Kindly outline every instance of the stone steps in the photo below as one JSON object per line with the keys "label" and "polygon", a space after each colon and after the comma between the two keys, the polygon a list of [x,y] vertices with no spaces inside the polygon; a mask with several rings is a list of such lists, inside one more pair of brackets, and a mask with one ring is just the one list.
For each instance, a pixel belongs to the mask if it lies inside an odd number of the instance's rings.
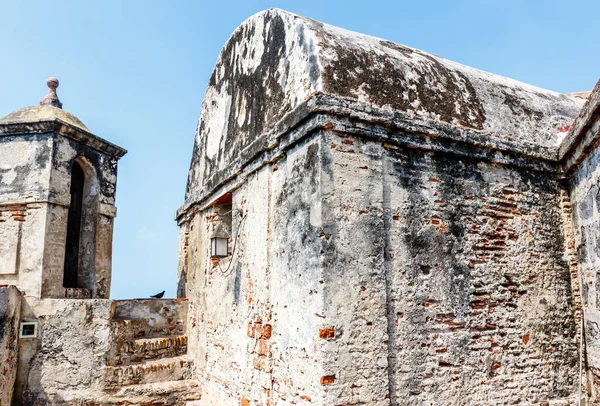
{"label": "stone steps", "polygon": [[186,356],[188,340],[185,334],[185,320],[167,303],[153,301],[146,303],[148,309],[121,309],[121,315],[111,321],[111,340],[113,344],[104,368],[104,384],[105,396],[97,400],[99,405],[141,405],[184,406],[186,402],[197,401],[200,397],[197,381],[189,380],[191,374],[192,360]]}
{"label": "stone steps", "polygon": [[87,399],[80,403],[76,403],[79,406],[182,406],[199,404],[201,398],[200,383],[195,380],[182,380],[126,386],[92,399]]}
{"label": "stone steps", "polygon": [[173,406],[186,405],[190,402],[195,402],[200,400],[200,383],[195,380],[183,380],[179,381],[173,381],[127,386],[120,389],[114,394],[107,397],[107,401],[113,404],[140,404]]}
{"label": "stone steps", "polygon": [[136,385],[121,387],[115,394],[115,396],[137,396],[150,394],[157,395],[161,395],[177,393],[195,393],[200,386],[199,380],[181,380],[179,381],[171,381]]}
{"label": "stone steps", "polygon": [[106,388],[116,388],[126,386],[183,380],[188,378],[193,361],[185,356],[172,357],[154,360],[149,360],[136,364],[105,367],[105,379],[104,383]]}
{"label": "stone steps", "polygon": [[141,362],[153,359],[176,357],[187,353],[187,336],[182,335],[178,336],[169,336],[149,338],[142,338],[134,340],[117,342],[115,352],[107,363],[108,366],[116,366]]}

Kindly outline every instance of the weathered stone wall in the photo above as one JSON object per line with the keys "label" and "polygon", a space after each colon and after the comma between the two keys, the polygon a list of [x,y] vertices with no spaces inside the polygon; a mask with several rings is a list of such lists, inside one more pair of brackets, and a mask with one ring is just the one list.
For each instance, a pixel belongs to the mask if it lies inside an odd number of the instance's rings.
{"label": "weathered stone wall", "polygon": [[147,321],[148,334],[152,336],[161,335],[168,335],[185,334],[186,330],[187,314],[187,301],[184,299],[134,299],[132,300],[119,300],[114,302],[115,306],[115,310],[114,315],[115,319],[124,319],[128,320],[139,319],[143,319]]}
{"label": "weathered stone wall", "polygon": [[233,192],[233,228],[229,259],[209,260],[209,239],[214,209],[199,210],[182,228],[181,283],[190,302],[190,352],[196,355],[197,376],[204,378],[203,399],[211,404],[235,404],[243,399],[263,405],[267,402],[331,404],[511,404],[517,402],[573,402],[577,383],[578,353],[570,269],[563,232],[562,192],[553,174],[442,153],[411,149],[326,131],[318,137],[300,144],[275,164],[262,167]]}
{"label": "weathered stone wall", "polygon": [[[585,338],[587,365],[590,371],[596,398],[598,398],[598,389],[600,385],[600,310],[600,285],[598,281],[600,264],[600,190],[598,186],[600,182],[600,150],[596,147],[589,154],[586,159],[571,176],[571,200],[573,204],[574,225],[575,237],[581,284],[581,294],[585,323]],[[595,129],[596,133],[600,127],[600,122],[598,122]]]}
{"label": "weathered stone wall", "polygon": [[[18,349],[18,364],[13,405],[94,405],[135,404],[136,396],[130,393],[122,395],[117,393],[122,386],[135,384],[143,381],[155,382],[159,378],[178,380],[183,378],[175,373],[187,372],[187,365],[183,368],[179,367],[179,358],[162,358],[185,353],[187,340],[185,335],[187,312],[186,300],[158,299],[113,301],[105,299],[39,299],[26,297],[22,304],[22,319],[26,321],[38,321],[38,338],[20,338]],[[145,394],[148,404],[162,398],[148,388]],[[151,359],[148,365],[139,362],[138,357]],[[10,351],[10,355],[16,360],[17,351]],[[166,400],[169,394],[161,393]]]}
{"label": "weathered stone wall", "polygon": [[17,286],[27,295],[40,296],[42,275],[43,257],[42,249],[45,239],[46,218],[48,195],[48,187],[52,165],[52,137],[43,135],[0,137],[0,284],[11,284]]}
{"label": "weathered stone wall", "polygon": [[551,147],[558,145],[572,119],[582,106],[583,101],[468,67],[409,47],[335,27],[278,9],[272,9],[257,14],[244,21],[232,34],[220,54],[205,94],[197,129],[185,203],[191,203],[202,198],[203,190],[211,190],[238,171],[243,161],[273,146],[275,141],[268,136],[298,118],[292,112],[303,105],[316,92],[361,102],[372,106],[403,113],[412,118],[447,123],[490,135]]}
{"label": "weathered stone wall", "polygon": [[85,176],[84,196],[80,242],[80,271],[77,278],[82,288],[91,289],[93,297],[108,298],[110,294],[113,220],[116,215],[115,203],[117,158],[108,156],[97,150],[67,137],[56,136],[54,140],[53,165],[50,181],[50,193],[53,198],[46,233],[50,241],[45,247],[44,258],[44,280],[43,295],[47,297],[65,297],[65,291],[62,287],[66,233],[70,193],[71,169],[75,160],[83,168]]}
{"label": "weathered stone wall", "polygon": [[368,404],[383,404],[388,389],[385,377],[389,375],[389,393],[392,404],[508,404],[572,399],[576,391],[578,360],[575,318],[559,200],[561,191],[551,174],[516,169],[472,159],[360,141],[331,135],[329,148],[332,164],[332,195],[330,200],[332,236],[331,267],[338,272],[323,272],[334,277],[326,286],[332,288],[330,304],[336,326],[340,331],[332,345],[332,354],[347,353],[349,358],[337,357],[336,391],[333,398]]}
{"label": "weathered stone wall", "polygon": [[21,310],[21,293],[13,286],[0,286],[0,405],[11,405],[17,371],[18,338],[19,334],[19,326]]}
{"label": "weathered stone wall", "polygon": [[48,200],[48,187],[52,165],[52,156],[53,142],[50,134],[36,134],[34,135],[0,136],[0,194],[2,198],[2,203],[20,204],[25,200],[31,201]]}
{"label": "weathered stone wall", "polygon": [[[221,52],[206,92],[197,129],[185,203],[175,215],[181,226],[179,293],[190,298],[190,350],[196,354],[197,375],[203,379],[204,400],[213,404],[293,404],[307,402],[326,405],[574,403],[577,379],[576,285],[570,281],[577,274],[572,251],[569,204],[562,180],[558,146],[583,101],[475,70],[402,45],[346,31],[276,9],[253,15],[235,31]],[[233,225],[228,259],[210,259],[209,244],[227,197],[231,196]]]}
{"label": "weathered stone wall", "polygon": [[108,298],[110,292],[113,220],[116,214],[115,200],[117,157],[111,157],[90,146],[60,134],[51,133],[12,136],[6,135],[0,136],[0,236],[0,283],[17,285],[27,296],[42,297],[64,297],[69,294],[63,287],[63,275],[68,208],[70,204],[70,181],[73,162],[77,160],[86,173],[85,196],[80,254],[81,286],[90,290],[94,297]]}
{"label": "weathered stone wall", "polygon": [[229,258],[211,261],[209,247],[212,223],[218,220],[212,207],[198,212],[181,227],[181,246],[180,277],[190,304],[188,328],[189,352],[194,355],[197,374],[202,380],[203,402],[208,405],[237,405],[240,401],[255,404],[289,404],[322,399],[323,393],[315,382],[323,373],[318,332],[323,323],[323,280],[320,255],[323,238],[319,231],[321,219],[320,180],[320,142],[313,141],[289,152],[288,156],[272,165],[265,166],[248,178],[248,182],[232,192],[233,224]]}
{"label": "weathered stone wall", "polygon": [[[319,404],[324,402],[325,393],[319,381],[329,372],[323,358],[330,324],[325,312],[325,276],[323,266],[323,250],[326,236],[322,233],[323,213],[323,184],[322,151],[324,147],[321,138],[306,139],[292,148],[285,157],[275,164],[272,174],[269,220],[263,220],[270,225],[267,239],[271,242],[270,291],[273,314],[272,343],[271,351],[273,370],[273,404]],[[253,200],[252,195],[248,194],[247,201]]]}
{"label": "weathered stone wall", "polygon": [[22,320],[39,322],[39,338],[21,339],[19,347],[19,367],[14,401],[16,405],[32,405],[65,404],[75,399],[95,398],[102,386],[103,369],[110,346],[110,322],[113,310],[112,302],[108,300],[39,299],[27,298],[23,305]]}

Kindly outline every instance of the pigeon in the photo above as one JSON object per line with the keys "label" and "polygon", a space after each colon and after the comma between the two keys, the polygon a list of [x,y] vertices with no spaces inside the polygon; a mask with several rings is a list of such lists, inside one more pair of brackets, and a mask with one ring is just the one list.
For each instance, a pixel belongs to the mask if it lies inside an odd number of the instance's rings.
{"label": "pigeon", "polygon": [[164,289],[163,291],[155,295],[150,296],[151,298],[155,298],[159,299],[163,297],[165,292]]}

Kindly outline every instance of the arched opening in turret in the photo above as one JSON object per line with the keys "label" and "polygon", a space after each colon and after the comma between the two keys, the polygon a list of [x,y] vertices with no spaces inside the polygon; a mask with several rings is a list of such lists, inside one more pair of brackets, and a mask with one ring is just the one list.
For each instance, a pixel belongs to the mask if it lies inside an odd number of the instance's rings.
{"label": "arched opening in turret", "polygon": [[64,271],[63,286],[69,288],[75,288],[79,287],[78,282],[79,258],[79,253],[81,229],[81,223],[83,207],[83,199],[85,179],[84,171],[78,163],[74,161],[71,173],[71,184],[70,188],[71,200],[68,212],[67,231],[65,254]]}
{"label": "arched opening in turret", "polygon": [[68,212],[64,267],[63,288],[80,288],[92,290],[94,285],[95,251],[96,228],[98,209],[98,183],[94,168],[84,157],[79,157],[73,163],[71,173],[71,184],[70,188],[71,200]]}

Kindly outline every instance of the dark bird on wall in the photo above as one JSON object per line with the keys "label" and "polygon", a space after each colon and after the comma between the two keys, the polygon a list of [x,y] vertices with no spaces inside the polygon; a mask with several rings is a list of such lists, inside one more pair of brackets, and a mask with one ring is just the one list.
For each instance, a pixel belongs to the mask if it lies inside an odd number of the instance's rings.
{"label": "dark bird on wall", "polygon": [[155,295],[150,296],[151,298],[155,298],[159,299],[163,297],[165,292],[164,289],[163,291]]}

